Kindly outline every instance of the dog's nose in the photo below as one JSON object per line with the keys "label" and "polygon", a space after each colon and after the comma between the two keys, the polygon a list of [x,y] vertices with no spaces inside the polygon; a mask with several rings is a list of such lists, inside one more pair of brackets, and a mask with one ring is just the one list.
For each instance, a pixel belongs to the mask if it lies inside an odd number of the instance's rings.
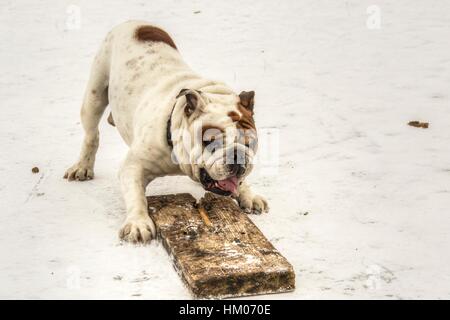
{"label": "dog's nose", "polygon": [[245,172],[245,167],[243,165],[236,163],[229,165],[229,169],[232,174],[236,176],[242,176]]}
{"label": "dog's nose", "polygon": [[231,174],[238,176],[242,176],[245,172],[245,153],[239,150],[240,149],[235,149],[234,152],[234,156],[232,162],[228,164],[228,167]]}
{"label": "dog's nose", "polygon": [[245,152],[243,150],[236,148],[234,151],[234,156],[233,163],[236,164],[241,164],[241,165],[245,164]]}

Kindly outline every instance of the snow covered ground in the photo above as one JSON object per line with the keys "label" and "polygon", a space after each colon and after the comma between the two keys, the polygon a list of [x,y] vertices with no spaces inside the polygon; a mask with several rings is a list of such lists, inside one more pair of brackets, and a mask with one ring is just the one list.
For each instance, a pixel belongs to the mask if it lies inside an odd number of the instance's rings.
{"label": "snow covered ground", "polygon": [[[76,298],[163,299],[190,298],[161,245],[154,243],[144,248],[119,244],[117,232],[124,216],[124,205],[118,188],[117,169],[127,149],[115,130],[102,121],[101,142],[96,165],[96,177],[93,181],[69,183],[61,178],[65,170],[78,156],[82,135],[78,114],[90,64],[101,40],[112,26],[130,19],[144,19],[164,27],[173,37],[183,55],[193,68],[206,76],[223,80],[238,90],[256,90],[256,118],[258,127],[277,129],[279,134],[279,164],[277,172],[255,172],[251,177],[257,191],[269,198],[271,213],[250,217],[294,266],[297,276],[297,289],[292,293],[261,297],[278,299],[367,298],[397,299],[450,298],[450,6],[449,1],[359,1],[147,1],[143,0],[111,1],[47,1],[2,0],[0,8],[0,147],[0,298]],[[187,192],[200,196],[203,191],[185,177],[156,180],[148,189],[148,194]],[[414,128],[406,125],[409,120],[430,121],[430,129]],[[33,166],[41,168],[39,174],[30,173]]]}

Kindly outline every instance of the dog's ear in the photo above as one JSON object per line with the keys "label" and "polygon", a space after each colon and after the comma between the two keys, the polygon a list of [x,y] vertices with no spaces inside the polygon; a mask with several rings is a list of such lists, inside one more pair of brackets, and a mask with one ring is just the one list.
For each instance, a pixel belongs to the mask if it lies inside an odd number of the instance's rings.
{"label": "dog's ear", "polygon": [[193,114],[194,112],[199,106],[203,99],[201,97],[201,92],[197,90],[187,89],[182,89],[178,95],[177,94],[177,98],[179,98],[183,96],[185,96],[186,101],[186,105],[184,110],[186,115],[189,116]]}
{"label": "dog's ear", "polygon": [[242,91],[239,95],[240,100],[240,104],[246,108],[247,109],[253,112],[254,104],[254,100],[255,92],[253,91],[245,92],[247,91]]}

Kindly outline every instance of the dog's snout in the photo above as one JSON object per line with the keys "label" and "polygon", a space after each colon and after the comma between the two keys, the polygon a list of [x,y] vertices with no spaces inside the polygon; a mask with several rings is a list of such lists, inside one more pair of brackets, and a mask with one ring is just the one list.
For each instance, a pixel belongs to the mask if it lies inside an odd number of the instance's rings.
{"label": "dog's snout", "polygon": [[234,151],[234,156],[233,163],[236,164],[241,164],[241,165],[245,164],[245,151],[239,148],[236,148]]}
{"label": "dog's snout", "polygon": [[232,175],[238,176],[242,176],[245,172],[245,166],[241,164],[236,163],[228,165],[229,166],[229,170]]}
{"label": "dog's snout", "polygon": [[245,172],[245,152],[244,152],[239,148],[235,148],[234,151],[233,158],[232,162],[228,165],[230,173],[237,176],[242,176]]}

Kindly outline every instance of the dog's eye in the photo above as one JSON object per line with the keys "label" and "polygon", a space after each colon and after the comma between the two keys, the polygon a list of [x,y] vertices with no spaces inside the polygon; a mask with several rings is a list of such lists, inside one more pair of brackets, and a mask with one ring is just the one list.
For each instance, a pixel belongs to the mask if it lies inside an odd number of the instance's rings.
{"label": "dog's eye", "polygon": [[203,141],[204,148],[205,147],[206,147],[212,144],[214,141]]}
{"label": "dog's eye", "polygon": [[211,138],[211,139],[203,141],[204,148],[210,152],[211,154],[222,147],[221,139],[215,139]]}
{"label": "dog's eye", "polygon": [[203,143],[204,146],[206,147],[210,145],[216,141],[214,140],[216,140],[214,136],[211,137],[207,139],[209,140],[204,140]]}
{"label": "dog's eye", "polygon": [[244,146],[250,149],[255,150],[257,146],[257,140],[255,139],[253,140],[252,140],[248,142],[247,142],[243,145],[246,145]]}

